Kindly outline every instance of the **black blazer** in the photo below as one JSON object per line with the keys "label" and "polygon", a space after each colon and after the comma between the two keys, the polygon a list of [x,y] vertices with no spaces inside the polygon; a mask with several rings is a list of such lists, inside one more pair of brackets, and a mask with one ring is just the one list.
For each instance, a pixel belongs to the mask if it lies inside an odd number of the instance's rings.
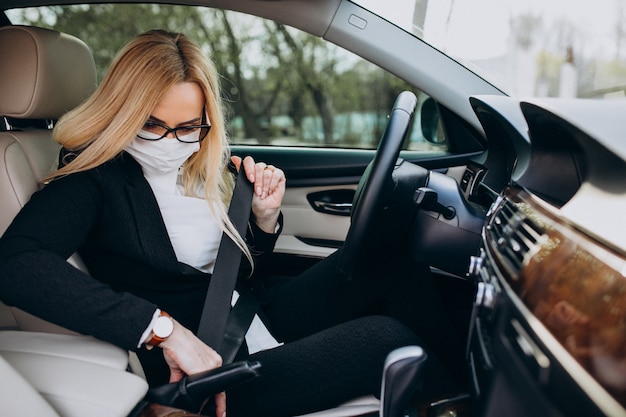
{"label": "black blazer", "polygon": [[[115,159],[97,168],[57,179],[36,193],[20,212],[0,240],[0,297],[3,301],[70,329],[108,341],[126,349],[135,350],[140,336],[147,326],[157,306],[171,314],[184,325],[194,332],[197,328],[210,276],[177,261],[155,198],[138,163],[124,153]],[[251,223],[248,239],[254,253],[262,254],[272,251],[278,234],[267,234]],[[70,266],[65,260],[78,250],[90,272],[90,276]]]}

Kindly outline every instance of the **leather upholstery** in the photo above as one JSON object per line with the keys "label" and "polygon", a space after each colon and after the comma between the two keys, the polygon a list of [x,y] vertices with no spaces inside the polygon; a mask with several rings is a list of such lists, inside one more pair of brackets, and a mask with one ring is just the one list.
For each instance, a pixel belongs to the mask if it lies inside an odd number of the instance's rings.
{"label": "leather upholstery", "polygon": [[19,353],[57,358],[71,359],[84,362],[88,362],[114,369],[125,371],[128,363],[128,352],[122,349],[87,336],[18,331],[1,331],[0,336],[0,355]]}
{"label": "leather upholstery", "polygon": [[[125,371],[129,360],[127,352],[110,344],[85,336],[77,336],[19,331],[1,331],[0,336],[0,359],[5,360],[63,417],[94,416],[125,417],[147,392],[147,384],[144,379]],[[27,396],[29,401],[36,396],[27,388],[15,388],[11,378],[10,391],[14,397]],[[39,414],[27,414],[20,410],[15,410],[14,416],[41,415]]]}
{"label": "leather upholstery", "polygon": [[3,196],[0,200],[0,234],[4,232],[14,217],[35,191],[39,189],[41,179],[52,170],[56,162],[59,149],[59,145],[52,141],[51,132],[45,130],[26,130],[16,131],[0,132],[0,168],[0,192]]}
{"label": "leather upholstery", "polygon": [[22,26],[9,26],[0,28],[0,49],[3,55],[0,64],[0,115],[28,119],[56,119],[88,97],[94,91],[97,82],[94,61],[90,50],[84,43],[75,37],[47,29]]}
{"label": "leather upholstery", "polygon": [[3,358],[0,355],[0,374],[4,380],[4,384],[10,384],[11,389],[4,389],[0,390],[0,402],[2,405],[2,413],[8,416],[27,416],[50,417],[60,417],[51,406],[50,406],[30,383]]}
{"label": "leather upholstery", "polygon": [[30,383],[53,408],[63,417],[80,417],[84,416],[99,417],[126,417],[144,396],[148,387],[146,381],[131,373],[92,362],[70,358],[30,352],[11,351],[2,353],[2,357]]}

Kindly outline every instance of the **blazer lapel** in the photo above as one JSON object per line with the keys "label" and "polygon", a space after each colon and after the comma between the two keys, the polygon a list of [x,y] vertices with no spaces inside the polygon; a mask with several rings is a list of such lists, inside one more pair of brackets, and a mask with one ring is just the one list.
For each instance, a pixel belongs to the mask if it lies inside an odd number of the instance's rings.
{"label": "blazer lapel", "polygon": [[129,154],[123,153],[121,157],[125,181],[125,191],[131,206],[137,228],[139,242],[151,264],[160,269],[173,272],[180,272],[177,259],[166,229],[157,201],[148,183],[144,177],[140,166]]}

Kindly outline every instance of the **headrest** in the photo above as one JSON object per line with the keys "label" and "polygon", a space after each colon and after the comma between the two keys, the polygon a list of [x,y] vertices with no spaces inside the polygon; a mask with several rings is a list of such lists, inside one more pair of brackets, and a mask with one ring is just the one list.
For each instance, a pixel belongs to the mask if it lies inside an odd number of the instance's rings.
{"label": "headrest", "polygon": [[41,28],[15,25],[0,27],[0,103],[0,116],[29,119],[56,119],[82,102],[94,91],[97,83],[95,65],[91,52],[85,43],[75,37],[55,31]]}

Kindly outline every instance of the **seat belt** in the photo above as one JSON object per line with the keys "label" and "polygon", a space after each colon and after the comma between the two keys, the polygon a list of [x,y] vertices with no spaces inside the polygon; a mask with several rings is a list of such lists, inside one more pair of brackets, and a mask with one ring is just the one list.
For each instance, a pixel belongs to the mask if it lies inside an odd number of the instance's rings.
{"label": "seat belt", "polygon": [[221,348],[219,352],[222,357],[223,364],[227,364],[232,362],[243,343],[247,332],[257,312],[260,305],[260,299],[249,290],[245,289],[240,291],[238,300],[232,309],[228,318],[224,334]]}
{"label": "seat belt", "polygon": [[[241,260],[242,251],[224,232],[222,237],[200,320],[197,333],[198,338],[211,347],[222,356],[223,365],[232,362],[243,341],[259,305],[257,297],[247,291],[243,291],[231,312],[231,302],[237,279]],[[253,185],[247,178],[241,165],[236,182],[228,212],[231,221],[240,235],[245,237],[250,214],[253,194]]]}

